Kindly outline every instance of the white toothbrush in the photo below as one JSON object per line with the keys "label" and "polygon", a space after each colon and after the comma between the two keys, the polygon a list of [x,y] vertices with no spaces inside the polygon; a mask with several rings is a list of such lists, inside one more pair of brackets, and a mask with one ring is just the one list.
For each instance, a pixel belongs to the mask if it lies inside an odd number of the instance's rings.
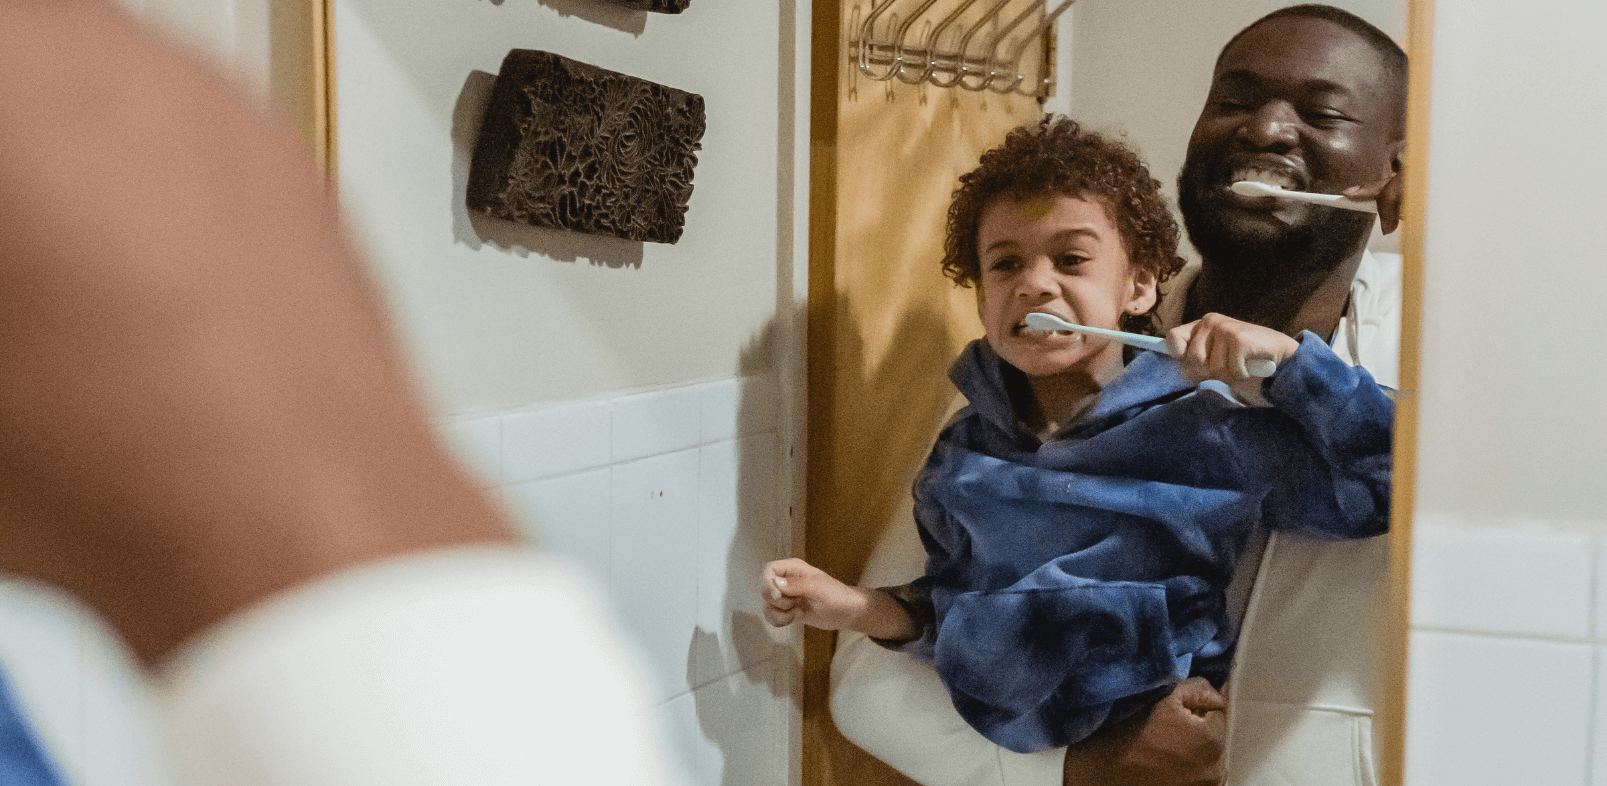
{"label": "white toothbrush", "polygon": [[[1026,315],[1025,320],[1029,328],[1048,331],[1067,330],[1105,338],[1122,344],[1171,356],[1173,355],[1162,338],[1080,325],[1043,312],[1033,312]],[[1272,376],[1277,367],[1275,361],[1265,358],[1251,358],[1246,361],[1246,370],[1249,376],[1263,378]]]}
{"label": "white toothbrush", "polygon": [[1376,202],[1352,200],[1340,195],[1323,194],[1286,190],[1279,186],[1253,181],[1239,181],[1231,184],[1231,190],[1237,194],[1250,197],[1271,197],[1311,203],[1361,212],[1378,213]]}

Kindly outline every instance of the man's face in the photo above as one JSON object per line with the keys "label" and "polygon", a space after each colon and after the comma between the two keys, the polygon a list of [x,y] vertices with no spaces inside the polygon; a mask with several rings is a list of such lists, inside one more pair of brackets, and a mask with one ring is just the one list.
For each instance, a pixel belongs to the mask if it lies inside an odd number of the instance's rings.
{"label": "man's face", "polygon": [[1348,256],[1371,231],[1372,216],[1284,200],[1239,196],[1228,188],[1237,180],[1256,180],[1302,191],[1337,193],[1351,186],[1377,183],[1390,175],[1398,155],[1401,130],[1400,104],[1381,57],[1358,35],[1334,23],[1312,18],[1283,17],[1254,26],[1222,54],[1206,104],[1193,131],[1179,184],[1180,204],[1191,239],[1207,259],[1229,264],[1236,257],[1282,256],[1317,245],[1340,243],[1325,256]]}

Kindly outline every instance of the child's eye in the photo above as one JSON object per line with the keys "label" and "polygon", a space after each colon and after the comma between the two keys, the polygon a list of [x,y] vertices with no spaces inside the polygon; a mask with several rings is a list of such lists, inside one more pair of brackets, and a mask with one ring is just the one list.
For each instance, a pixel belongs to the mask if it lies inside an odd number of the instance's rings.
{"label": "child's eye", "polygon": [[1019,259],[1012,257],[1004,257],[993,261],[988,266],[988,271],[999,272],[1009,272],[1017,269],[1020,265]]}
{"label": "child's eye", "polygon": [[1066,254],[1061,256],[1057,260],[1057,265],[1063,268],[1068,268],[1075,267],[1089,260],[1087,256],[1076,254]]}

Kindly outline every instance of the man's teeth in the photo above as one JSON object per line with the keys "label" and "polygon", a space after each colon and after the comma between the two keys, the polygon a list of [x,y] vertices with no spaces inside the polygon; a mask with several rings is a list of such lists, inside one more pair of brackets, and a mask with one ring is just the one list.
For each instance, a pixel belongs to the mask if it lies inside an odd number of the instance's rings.
{"label": "man's teeth", "polygon": [[1289,190],[1298,190],[1300,186],[1296,179],[1289,173],[1248,168],[1233,171],[1232,182],[1248,181],[1277,186]]}

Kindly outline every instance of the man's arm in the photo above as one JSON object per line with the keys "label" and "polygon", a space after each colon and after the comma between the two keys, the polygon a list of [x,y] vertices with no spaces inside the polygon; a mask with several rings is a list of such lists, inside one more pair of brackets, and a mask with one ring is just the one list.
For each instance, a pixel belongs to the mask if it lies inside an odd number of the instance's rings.
{"label": "man's arm", "polygon": [[209,625],[274,593],[359,563],[454,544],[512,542],[511,530],[438,445],[363,266],[338,223],[331,190],[288,122],[257,117],[215,76],[141,37],[111,4],[97,0],[0,1],[0,235],[0,436],[0,567],[68,585],[111,619],[140,656],[152,663]]}
{"label": "man's arm", "polygon": [[1225,777],[1226,699],[1202,678],[1192,678],[1180,683],[1173,693],[1146,712],[1108,728],[1067,749],[1063,774],[1063,786],[1219,786]]}

